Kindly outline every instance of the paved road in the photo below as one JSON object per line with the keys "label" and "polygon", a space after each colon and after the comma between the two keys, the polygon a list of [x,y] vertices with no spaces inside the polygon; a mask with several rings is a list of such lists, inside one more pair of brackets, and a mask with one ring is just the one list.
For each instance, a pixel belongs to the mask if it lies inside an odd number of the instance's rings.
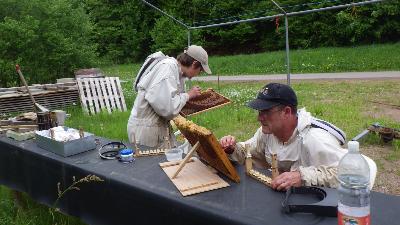
{"label": "paved road", "polygon": [[[342,79],[340,80],[349,79],[400,79],[400,71],[383,71],[381,72],[358,72],[336,73],[321,73],[299,74],[291,74],[291,80],[314,80],[325,79],[329,80]],[[219,79],[221,81],[235,81],[239,82],[246,81],[257,81],[280,80],[287,80],[287,74],[274,74],[272,75],[251,75],[229,76],[220,76]],[[204,81],[217,81],[219,76],[199,76],[193,78],[193,80]]]}

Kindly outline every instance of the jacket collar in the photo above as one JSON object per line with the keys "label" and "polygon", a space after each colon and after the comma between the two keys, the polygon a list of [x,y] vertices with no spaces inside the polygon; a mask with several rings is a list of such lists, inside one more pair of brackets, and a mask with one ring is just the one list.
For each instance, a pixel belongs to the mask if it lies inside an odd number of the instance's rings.
{"label": "jacket collar", "polygon": [[285,145],[290,143],[294,141],[298,135],[301,136],[302,136],[304,132],[308,130],[309,129],[305,129],[311,125],[311,119],[312,117],[310,113],[305,110],[305,108],[301,108],[303,109],[299,109],[297,113],[298,121],[297,126],[294,130],[291,136],[287,142],[283,143]]}

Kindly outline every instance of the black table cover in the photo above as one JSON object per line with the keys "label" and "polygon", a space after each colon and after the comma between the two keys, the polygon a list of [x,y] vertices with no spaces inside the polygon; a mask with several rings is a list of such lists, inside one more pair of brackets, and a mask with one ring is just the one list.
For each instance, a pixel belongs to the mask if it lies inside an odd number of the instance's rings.
{"label": "black table cover", "polygon": [[[105,181],[79,184],[80,191],[73,190],[66,193],[57,206],[65,213],[79,217],[88,224],[175,224],[271,224],[275,225],[298,224],[337,224],[337,217],[320,217],[310,214],[285,214],[282,210],[281,204],[285,193],[272,190],[244,174],[244,166],[235,165],[241,178],[241,183],[232,182],[221,175],[231,186],[216,190],[185,197],[183,197],[157,163],[166,161],[165,156],[157,156],[137,158],[134,163],[125,164],[114,160],[102,160],[94,150],[65,158],[48,151],[39,148],[34,141],[17,142],[5,137],[0,137],[0,183],[13,189],[25,192],[38,201],[52,207],[57,197],[57,185],[58,181],[64,189],[71,184],[73,175],[78,179],[91,174],[96,175]],[[400,197],[372,192],[371,197],[371,216],[372,224],[397,224],[397,216],[400,211]],[[100,139],[104,143],[106,139]]]}

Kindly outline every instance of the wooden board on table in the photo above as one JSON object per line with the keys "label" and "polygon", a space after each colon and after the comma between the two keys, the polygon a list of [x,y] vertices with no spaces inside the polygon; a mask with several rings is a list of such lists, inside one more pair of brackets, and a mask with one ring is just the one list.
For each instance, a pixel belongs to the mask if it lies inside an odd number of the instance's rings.
{"label": "wooden board on table", "polygon": [[176,178],[172,179],[172,177],[178,168],[180,161],[174,162],[167,162],[159,164],[163,170],[181,193],[184,196],[186,196],[217,189],[229,186],[229,184],[218,176],[213,170],[209,168],[200,161],[198,160],[189,160],[185,165]]}
{"label": "wooden board on table", "polygon": [[190,115],[193,115],[208,111],[225,105],[231,103],[230,99],[227,98],[220,94],[216,92],[212,89],[209,89],[201,93],[201,95],[193,99],[189,100],[186,104],[182,109],[180,113],[182,116],[186,117]]}
{"label": "wooden board on table", "polygon": [[219,142],[216,138],[211,131],[192,122],[188,120],[181,116],[179,116],[173,119],[176,126],[190,143],[193,147],[198,141],[200,145],[197,150],[198,156],[209,165],[219,171],[225,175],[229,178],[236,182],[240,182],[240,178],[235,169],[222,148]]}
{"label": "wooden board on table", "polygon": [[127,110],[124,97],[120,83],[119,77],[107,77],[105,78],[78,78],[77,80],[80,96],[81,101],[83,109],[89,114],[95,114],[100,112],[103,110],[107,110],[107,112],[111,114],[115,110],[123,111]]}

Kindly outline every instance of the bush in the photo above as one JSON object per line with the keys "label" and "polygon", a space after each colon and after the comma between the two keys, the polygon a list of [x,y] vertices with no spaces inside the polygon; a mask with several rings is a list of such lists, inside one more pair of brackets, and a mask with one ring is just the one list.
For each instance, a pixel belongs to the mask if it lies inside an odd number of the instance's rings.
{"label": "bush", "polygon": [[18,84],[19,78],[16,74],[15,69],[15,64],[20,64],[23,72],[28,83],[54,82],[56,78],[67,77],[71,77],[75,69],[92,66],[96,58],[95,45],[90,39],[93,26],[80,1],[76,0],[2,0],[0,3],[0,31],[1,35],[0,40],[0,86],[14,86]]}

